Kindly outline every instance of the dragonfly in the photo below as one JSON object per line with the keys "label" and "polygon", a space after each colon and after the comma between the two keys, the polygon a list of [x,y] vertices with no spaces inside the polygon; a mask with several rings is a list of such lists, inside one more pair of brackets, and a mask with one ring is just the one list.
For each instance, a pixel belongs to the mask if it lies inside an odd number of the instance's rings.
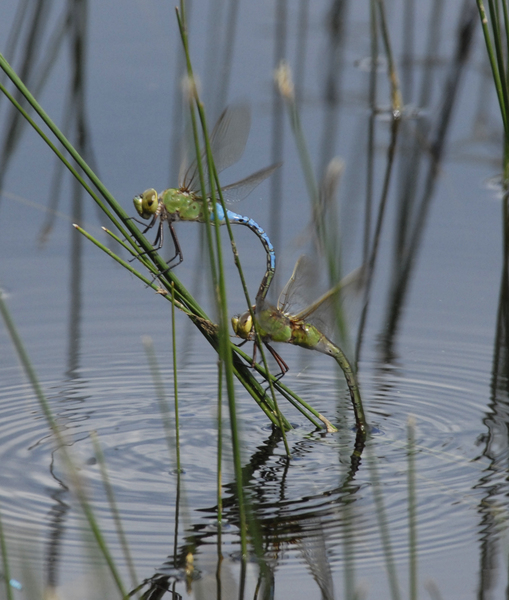
{"label": "dragonfly", "polygon": [[[178,188],[169,188],[158,194],[154,188],[150,188],[133,199],[135,208],[139,216],[146,220],[151,219],[143,234],[158,223],[158,232],[153,245],[157,251],[162,247],[164,236],[164,222],[168,223],[176,254],[168,261],[172,269],[183,261],[183,253],[172,223],[179,221],[193,221],[202,223],[206,221],[205,211],[208,210],[210,222],[214,223],[214,209],[208,189],[206,205],[202,198],[197,161],[193,160],[189,167],[181,169]],[[210,136],[210,142],[216,168],[218,173],[236,163],[244,152],[250,128],[250,111],[246,105],[236,105],[225,109],[219,118]],[[215,208],[219,225],[223,225],[228,221],[232,224],[244,225],[253,231],[260,240],[265,250],[267,258],[266,270],[257,295],[260,299],[264,299],[274,276],[276,265],[276,256],[273,246],[264,230],[252,219],[229,210],[224,211],[221,205],[218,201]],[[241,180],[221,188],[225,200],[229,202],[240,201],[249,195],[256,187],[273,173],[283,163],[278,163],[260,170]],[[205,182],[210,185],[205,151],[201,150],[202,162]]]}
{"label": "dragonfly", "polygon": [[[289,370],[287,365],[271,345],[272,342],[283,342],[320,352],[334,358],[344,373],[351,399],[358,431],[365,435],[367,431],[367,426],[358,384],[353,369],[341,348],[330,340],[324,332],[330,328],[330,314],[339,295],[345,287],[357,284],[362,277],[362,270],[358,270],[345,278],[318,299],[300,310],[296,310],[296,306],[306,301],[306,291],[309,287],[310,270],[312,269],[311,261],[305,257],[300,257],[296,264],[291,277],[281,292],[276,307],[270,305],[266,300],[259,298],[252,308],[261,340],[273,356],[281,370],[280,378]],[[251,310],[232,317],[232,327],[236,335],[246,341],[254,341],[256,350],[256,336]]]}

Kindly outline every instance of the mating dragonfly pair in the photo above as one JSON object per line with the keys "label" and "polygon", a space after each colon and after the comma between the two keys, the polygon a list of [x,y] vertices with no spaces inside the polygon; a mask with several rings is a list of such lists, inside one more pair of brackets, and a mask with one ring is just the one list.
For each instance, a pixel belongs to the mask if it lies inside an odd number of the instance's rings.
{"label": "mating dragonfly pair", "polygon": [[[284,342],[310,349],[332,356],[343,370],[349,388],[358,429],[365,432],[365,420],[356,379],[344,354],[315,324],[323,311],[340,290],[341,283],[305,309],[298,312],[292,312],[293,301],[298,294],[307,269],[305,259],[299,259],[292,275],[281,294],[276,307],[271,306],[265,299],[275,273],[276,257],[274,249],[265,231],[254,220],[228,210],[224,211],[220,203],[216,203],[215,210],[210,196],[204,204],[201,193],[197,162],[193,161],[181,176],[178,188],[170,188],[159,194],[152,187],[133,199],[137,213],[143,218],[151,220],[144,232],[157,225],[158,231],[154,244],[156,249],[162,248],[164,235],[164,222],[168,223],[176,254],[168,261],[170,268],[177,266],[184,259],[173,225],[177,221],[205,222],[207,218],[214,224],[216,218],[220,226],[227,222],[246,226],[254,232],[261,241],[267,256],[266,270],[257,294],[254,315],[260,337],[275,359],[283,376],[288,370],[288,366],[269,343],[274,342]],[[241,105],[225,109],[210,135],[210,143],[215,164],[218,173],[237,162],[243,153],[250,130],[250,114],[247,106]],[[221,188],[225,201],[240,201],[248,195],[281,165],[275,164],[259,171],[238,182]],[[251,312],[247,311],[232,318],[232,326],[235,334],[244,340],[255,342],[255,329]],[[209,181],[209,176],[204,159],[204,181]]]}

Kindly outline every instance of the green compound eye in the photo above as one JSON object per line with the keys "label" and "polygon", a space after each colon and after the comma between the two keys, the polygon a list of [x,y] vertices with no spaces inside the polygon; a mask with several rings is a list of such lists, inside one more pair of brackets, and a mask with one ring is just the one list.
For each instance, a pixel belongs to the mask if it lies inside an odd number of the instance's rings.
{"label": "green compound eye", "polygon": [[149,219],[154,215],[157,210],[159,202],[157,193],[155,189],[149,187],[143,194],[136,196],[133,200],[134,205],[136,210],[141,217],[145,219]]}
{"label": "green compound eye", "polygon": [[247,339],[252,330],[253,326],[252,318],[250,313],[246,312],[245,314],[233,316],[231,320],[232,324],[232,327],[236,335],[244,339]]}

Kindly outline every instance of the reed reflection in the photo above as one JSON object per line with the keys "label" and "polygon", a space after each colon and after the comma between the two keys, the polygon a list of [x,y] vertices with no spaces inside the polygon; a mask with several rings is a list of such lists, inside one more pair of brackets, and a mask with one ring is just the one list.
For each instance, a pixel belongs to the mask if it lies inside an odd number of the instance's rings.
{"label": "reed reflection", "polygon": [[[358,436],[350,456],[350,465],[343,474],[339,463],[336,469],[341,480],[338,486],[297,498],[291,498],[292,466],[308,456],[314,444],[313,440],[304,440],[294,445],[291,460],[278,452],[282,439],[278,430],[274,429],[270,436],[257,448],[243,468],[242,479],[248,501],[249,527],[253,541],[252,558],[259,568],[256,598],[271,598],[274,590],[275,574],[279,562],[290,549],[299,552],[323,597],[328,600],[334,598],[329,555],[330,539],[338,535],[349,535],[348,550],[353,553],[355,544],[353,522],[356,513],[351,509],[359,487],[354,481],[359,468],[364,447],[364,437]],[[241,597],[239,590],[244,585],[242,571],[238,583],[233,585],[229,576],[221,583],[224,560],[235,570],[235,565],[241,566],[240,556],[237,551],[238,506],[235,481],[224,485],[223,510],[223,527],[217,524],[217,507],[198,509],[205,516],[210,516],[209,524],[201,522],[188,525],[184,540],[179,544],[177,553],[169,558],[153,577],[144,582],[154,593],[161,590],[161,577],[165,578],[166,590],[170,587],[169,582],[184,581],[189,570],[190,555],[195,557],[193,563],[197,580],[204,579],[205,583],[198,584],[208,597],[226,598]],[[200,564],[212,565],[213,557],[206,557],[217,544],[218,538],[223,540],[217,562],[218,589],[213,591],[212,580],[200,571]],[[143,597],[152,598],[148,590]]]}
{"label": "reed reflection", "polygon": [[478,598],[487,598],[497,586],[499,571],[504,561],[501,535],[509,518],[506,499],[508,491],[507,474],[509,467],[509,275],[509,197],[506,191],[502,202],[503,242],[503,261],[500,285],[499,300],[493,358],[491,389],[491,399],[483,423],[487,431],[479,436],[478,443],[482,451],[480,455],[488,461],[488,465],[474,488],[483,490],[484,494],[478,507],[479,521],[478,526],[480,545]]}

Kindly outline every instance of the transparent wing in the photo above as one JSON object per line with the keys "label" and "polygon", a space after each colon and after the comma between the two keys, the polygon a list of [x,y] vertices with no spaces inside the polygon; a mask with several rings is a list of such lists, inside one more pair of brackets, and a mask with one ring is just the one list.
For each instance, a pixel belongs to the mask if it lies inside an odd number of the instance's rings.
{"label": "transparent wing", "polygon": [[[210,142],[216,168],[218,173],[236,163],[242,155],[246,145],[251,123],[250,110],[247,105],[239,104],[225,109],[219,118],[210,136]],[[196,159],[191,162],[189,167],[181,170],[180,187],[196,191],[200,189],[199,173]],[[201,156],[206,184],[209,185],[206,152],[202,148]]]}
{"label": "transparent wing", "polygon": [[360,267],[343,278],[332,288],[304,309],[294,315],[296,319],[304,321],[316,326],[324,335],[329,335],[332,331],[337,318],[340,313],[344,308],[344,304],[347,299],[358,297],[362,290],[364,285],[364,268]]}
{"label": "transparent wing", "polygon": [[298,259],[291,277],[281,293],[278,302],[278,309],[295,319],[304,321],[314,325],[326,335],[332,330],[339,305],[346,296],[354,296],[361,291],[364,280],[362,267],[349,274],[336,285],[310,304],[309,298],[317,286],[317,268],[313,261],[307,257],[303,256]]}
{"label": "transparent wing", "polygon": [[310,304],[310,297],[313,289],[316,289],[317,269],[313,267],[313,261],[309,258],[305,256],[300,256],[296,263],[292,274],[282,291],[279,297],[277,305],[278,309],[285,313],[293,316]]}
{"label": "transparent wing", "polygon": [[267,178],[278,168],[283,164],[281,163],[277,163],[275,164],[260,170],[245,178],[235,183],[229,185],[222,188],[224,199],[229,202],[237,202],[242,200],[248,196],[257,186]]}

